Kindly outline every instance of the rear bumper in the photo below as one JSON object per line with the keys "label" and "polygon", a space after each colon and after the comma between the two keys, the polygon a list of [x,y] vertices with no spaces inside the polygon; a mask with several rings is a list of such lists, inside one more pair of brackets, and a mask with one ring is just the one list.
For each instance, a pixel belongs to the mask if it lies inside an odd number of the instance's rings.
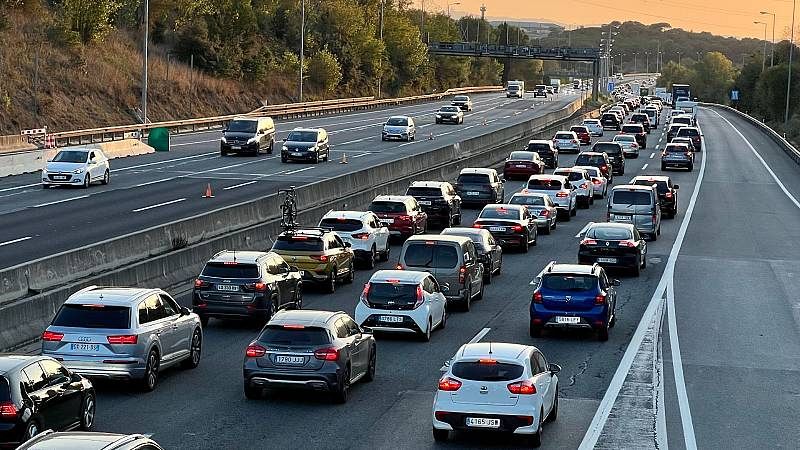
{"label": "rear bumper", "polygon": [[[608,320],[608,308],[606,304],[601,307],[595,307],[589,310],[583,311],[558,311],[545,309],[540,305],[536,305],[536,310],[531,311],[530,319],[531,325],[535,327],[552,328],[594,329],[600,329],[605,328]],[[558,323],[556,317],[579,317],[578,323]]]}
{"label": "rear bumper", "polygon": [[[635,268],[638,263],[636,254],[619,254],[597,255],[586,252],[579,252],[578,259],[580,264],[585,264],[589,265],[597,263],[604,267],[609,268],[613,267],[618,268]],[[613,258],[617,261],[613,263],[603,262],[598,262],[598,258]]]}
{"label": "rear bumper", "polygon": [[89,378],[118,379],[126,380],[139,379],[145,377],[146,361],[142,358],[127,356],[116,357],[112,355],[98,358],[79,358],[74,356],[47,352],[43,352],[44,355],[50,356],[60,361],[64,366],[72,371]]}
{"label": "rear bumper", "polygon": [[503,169],[503,173],[506,178],[510,176],[523,176],[528,177],[531,175],[535,175],[540,173],[538,167],[532,168],[521,168],[509,167]]}
{"label": "rear bumper", "polygon": [[338,368],[334,371],[323,368],[321,371],[304,373],[293,373],[286,371],[273,371],[261,369],[253,369],[246,367],[243,372],[245,385],[253,387],[272,388],[284,388],[323,391],[336,391],[339,387],[340,372]]}
{"label": "rear bumper", "polygon": [[[456,431],[471,431],[526,435],[536,434],[537,430],[537,426],[532,424],[539,422],[537,416],[533,415],[526,416],[531,412],[518,408],[519,415],[515,415],[510,412],[507,414],[487,414],[479,412],[463,412],[445,411],[435,408],[433,415],[433,429]],[[474,417],[494,419],[500,419],[500,426],[496,428],[470,427],[466,425],[466,417]],[[508,409],[517,410],[516,406]],[[439,416],[437,420],[437,412]]]}
{"label": "rear bumper", "polygon": [[693,161],[689,160],[666,160],[662,159],[661,164],[666,167],[684,168],[688,168],[688,167],[693,165]]}

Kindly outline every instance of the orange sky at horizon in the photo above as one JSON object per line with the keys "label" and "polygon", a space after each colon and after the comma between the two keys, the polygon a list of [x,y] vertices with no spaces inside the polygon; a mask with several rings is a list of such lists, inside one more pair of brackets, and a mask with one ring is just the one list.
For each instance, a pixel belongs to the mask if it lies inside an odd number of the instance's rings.
{"label": "orange sky at horizon", "polygon": [[[760,15],[761,11],[775,13],[775,41],[787,39],[791,22],[792,0],[706,0],[700,3],[689,0],[638,0],[634,2],[624,3],[599,0],[563,0],[551,3],[538,1],[537,5],[548,5],[547,9],[533,6],[532,0],[424,0],[426,11],[446,12],[449,3],[452,16],[470,15],[480,16],[480,5],[485,4],[487,19],[500,18],[552,22],[571,27],[602,24],[612,21],[638,21],[645,24],[666,22],[677,28],[698,32],[706,31],[714,34],[726,36],[764,38],[764,25],[752,23],[758,21],[767,23],[767,40],[772,40],[772,15]],[[795,20],[795,42],[799,40],[800,24]],[[413,0],[414,5],[419,9],[423,0]]]}

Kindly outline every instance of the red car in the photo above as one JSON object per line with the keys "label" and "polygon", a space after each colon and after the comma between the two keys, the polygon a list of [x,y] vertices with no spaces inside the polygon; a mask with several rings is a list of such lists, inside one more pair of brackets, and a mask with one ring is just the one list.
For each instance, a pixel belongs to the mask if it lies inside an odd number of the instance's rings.
{"label": "red car", "polygon": [[575,132],[582,146],[583,145],[591,145],[591,134],[586,126],[580,126],[576,125],[571,127],[569,131]]}
{"label": "red car", "polygon": [[379,195],[372,201],[367,210],[373,212],[378,216],[380,221],[386,225],[391,235],[406,238],[416,234],[422,234],[426,232],[427,228],[427,213],[424,212],[414,197],[406,195]]}
{"label": "red car", "polygon": [[510,180],[515,177],[518,177],[526,179],[531,175],[544,173],[545,164],[541,159],[538,153],[529,151],[515,151],[510,154],[504,165],[503,174],[505,179]]}

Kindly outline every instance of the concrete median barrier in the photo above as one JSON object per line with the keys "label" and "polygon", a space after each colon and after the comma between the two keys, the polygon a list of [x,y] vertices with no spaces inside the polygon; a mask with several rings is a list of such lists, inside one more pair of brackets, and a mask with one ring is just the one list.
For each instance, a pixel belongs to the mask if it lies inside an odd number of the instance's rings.
{"label": "concrete median barrier", "polygon": [[[35,149],[35,146],[33,150],[25,150],[17,152],[6,152],[0,153],[0,177],[30,173],[40,171],[48,160],[53,158],[60,149]],[[126,139],[124,140],[93,144],[82,145],[78,147],[85,148],[99,148],[111,159],[154,153],[156,151],[151,147],[136,139]]]}
{"label": "concrete median barrier", "polygon": [[[180,284],[195,277],[210,256],[223,249],[270,249],[274,238],[281,232],[279,223],[280,197],[274,194],[77,249],[50,256],[0,271],[0,349],[9,349],[37,338],[61,303],[75,290],[88,284],[109,285],[160,286],[166,288]],[[300,223],[315,225],[324,213],[333,208],[364,208],[376,195],[403,192],[412,180],[453,180],[462,168],[494,166],[504,160],[510,151],[519,149],[529,139],[549,137],[565,119],[571,118],[580,107],[577,101],[560,110],[481,136],[445,146],[431,151],[300,187],[297,191]]]}

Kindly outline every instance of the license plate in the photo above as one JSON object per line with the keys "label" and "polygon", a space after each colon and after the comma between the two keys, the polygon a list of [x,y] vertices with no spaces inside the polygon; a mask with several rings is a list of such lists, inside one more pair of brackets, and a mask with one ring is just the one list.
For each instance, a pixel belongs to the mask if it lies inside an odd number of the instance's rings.
{"label": "license plate", "polygon": [[421,205],[425,205],[428,206],[432,204],[432,202],[430,201],[419,201],[420,206]]}
{"label": "license plate", "polygon": [[606,258],[600,257],[602,258],[597,258],[597,262],[600,263],[615,263],[617,262],[617,258]]}
{"label": "license plate", "polygon": [[83,351],[98,352],[100,345],[98,344],[73,343],[72,343],[70,345],[70,350],[75,351]]}
{"label": "license plate", "polygon": [[239,286],[234,285],[230,285],[218,284],[216,287],[218,291],[223,291],[236,292],[239,290]]}
{"label": "license plate", "polygon": [[394,223],[394,219],[390,218],[384,218],[380,219],[380,221],[386,224],[392,224]]}
{"label": "license plate", "polygon": [[466,417],[466,424],[468,427],[491,428],[500,428],[500,419],[480,418]]}
{"label": "license plate", "polygon": [[296,365],[303,364],[305,360],[303,356],[294,356],[278,355],[274,357],[277,364],[285,364]]}
{"label": "license plate", "polygon": [[231,149],[234,150],[240,150],[241,148],[241,146],[231,146]]}
{"label": "license plate", "polygon": [[519,164],[521,165],[515,165],[516,168],[526,168],[526,166],[524,165]]}
{"label": "license plate", "polygon": [[66,180],[67,178],[67,176],[61,175],[56,175],[58,176],[53,176],[53,179],[56,180]]}
{"label": "license plate", "polygon": [[469,191],[468,190],[467,195],[472,196],[476,196],[480,195],[480,193],[476,191]]}
{"label": "license plate", "polygon": [[303,156],[303,153],[299,152],[294,152],[293,151],[292,156]]}
{"label": "license plate", "polygon": [[403,318],[398,316],[379,316],[379,321],[383,322],[392,323],[401,323],[403,322]]}
{"label": "license plate", "polygon": [[616,215],[615,218],[616,221],[623,222],[628,222],[628,224],[632,220],[630,216],[618,215]]}
{"label": "license plate", "polygon": [[565,324],[576,324],[580,323],[580,318],[578,317],[571,317],[557,316],[556,319],[556,323]]}
{"label": "license plate", "polygon": [[489,231],[498,232],[505,232],[505,227],[491,227],[490,226]]}

